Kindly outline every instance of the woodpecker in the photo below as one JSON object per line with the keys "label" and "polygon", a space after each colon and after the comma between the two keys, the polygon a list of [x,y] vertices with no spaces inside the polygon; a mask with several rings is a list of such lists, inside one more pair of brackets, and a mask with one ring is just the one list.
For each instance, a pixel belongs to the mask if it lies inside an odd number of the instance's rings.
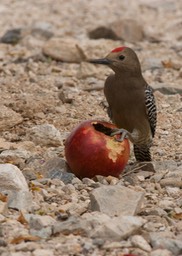
{"label": "woodpecker", "polygon": [[108,113],[111,119],[116,125],[119,128],[113,132],[112,135],[121,134],[121,141],[127,136],[134,145],[134,153],[136,160],[140,162],[147,161],[151,161],[150,149],[155,132],[157,120],[156,105],[152,87],[149,86],[142,76],[141,68],[139,60],[135,52],[129,47],[122,46],[114,49],[104,58],[100,59],[90,60],[88,61],[95,64],[101,64],[106,65],[112,69],[115,72],[106,78],[104,89],[104,93],[109,106],[108,109]]}

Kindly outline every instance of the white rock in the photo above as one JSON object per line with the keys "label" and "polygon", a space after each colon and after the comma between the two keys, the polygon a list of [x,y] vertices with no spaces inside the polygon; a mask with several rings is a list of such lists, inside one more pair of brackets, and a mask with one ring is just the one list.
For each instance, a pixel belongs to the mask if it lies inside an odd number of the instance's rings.
{"label": "white rock", "polygon": [[132,236],[130,240],[131,240],[132,245],[135,247],[137,247],[145,251],[149,252],[151,251],[151,247],[148,243],[142,236],[138,235],[133,235],[135,236]]}
{"label": "white rock", "polygon": [[62,145],[62,137],[60,133],[54,126],[55,125],[47,124],[41,124],[43,125],[38,125],[33,127],[27,131],[27,138],[31,140],[37,144],[39,144],[45,146],[57,146]]}
{"label": "white rock", "polygon": [[20,191],[20,190],[29,191],[28,186],[24,176],[23,175],[19,168],[14,165],[10,164],[0,164],[0,191],[13,191],[11,190]]}
{"label": "white rock", "polygon": [[29,222],[30,228],[36,229],[40,229],[45,227],[53,225],[56,221],[56,220],[52,218],[53,217],[47,215],[43,216],[31,214],[26,214],[25,217],[28,222]]}
{"label": "white rock", "polygon": [[79,45],[79,41],[76,40],[72,38],[63,38],[65,39],[57,38],[53,38],[48,41],[45,44],[43,48],[43,52],[44,54],[49,56],[54,59],[61,61],[68,62],[80,62],[85,59],[83,58],[85,57],[83,53],[81,52],[77,46]]}
{"label": "white rock", "polygon": [[33,251],[32,255],[35,256],[54,256],[54,251],[50,249],[37,249]]}
{"label": "white rock", "polygon": [[166,249],[159,249],[152,251],[150,255],[151,256],[173,256],[173,254],[169,251]]}
{"label": "white rock", "polygon": [[126,187],[122,186],[113,186],[109,185],[111,186],[102,186],[93,190],[90,195],[91,205],[91,210],[94,211],[100,211],[110,216],[129,215],[135,215],[140,210],[144,197],[144,193],[142,192],[137,192]]}
{"label": "white rock", "polygon": [[146,223],[146,222],[143,218],[139,217],[132,216],[128,216],[110,217],[103,213],[95,212],[91,212],[93,213],[87,213],[82,216],[88,223],[88,227],[93,227],[89,231],[90,236],[94,238],[100,238],[112,241],[120,241],[121,239],[125,239],[137,231],[140,227]]}
{"label": "white rock", "polygon": [[0,192],[7,193],[8,195],[8,207],[20,210],[27,210],[31,208],[32,202],[32,196],[30,192],[26,181],[21,171],[15,166],[11,164],[0,164]]}
{"label": "white rock", "polygon": [[13,150],[5,150],[0,154],[0,158],[12,157],[19,158],[27,159],[31,157],[32,156],[31,152],[28,151],[23,149],[17,149]]}
{"label": "white rock", "polygon": [[94,237],[101,237],[107,240],[111,240],[118,241],[122,239],[126,239],[127,238],[138,230],[145,222],[145,220],[140,217],[130,216],[118,216],[120,217],[115,217],[110,220],[110,221],[105,223],[99,227],[95,228],[92,235]]}
{"label": "white rock", "polygon": [[13,127],[18,124],[22,122],[23,120],[22,116],[18,113],[17,113],[11,109],[3,105],[0,105],[0,131],[4,131],[9,129],[9,128]]}
{"label": "white rock", "polygon": [[8,207],[11,208],[21,210],[30,210],[32,205],[32,195],[29,191],[23,190],[21,190],[16,192],[12,191],[13,192],[9,194],[8,199]]}

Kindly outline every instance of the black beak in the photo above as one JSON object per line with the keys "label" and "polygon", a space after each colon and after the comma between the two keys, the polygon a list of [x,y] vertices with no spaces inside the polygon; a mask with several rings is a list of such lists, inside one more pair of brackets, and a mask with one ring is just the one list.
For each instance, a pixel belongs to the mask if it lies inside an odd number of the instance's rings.
{"label": "black beak", "polygon": [[106,58],[101,58],[103,59],[92,59],[87,61],[94,64],[99,64],[108,65],[112,63],[112,61]]}

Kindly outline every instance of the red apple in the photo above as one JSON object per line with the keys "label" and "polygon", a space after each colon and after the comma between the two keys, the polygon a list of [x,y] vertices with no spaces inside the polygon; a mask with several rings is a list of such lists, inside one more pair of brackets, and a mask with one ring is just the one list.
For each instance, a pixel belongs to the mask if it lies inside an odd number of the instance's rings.
{"label": "red apple", "polygon": [[117,128],[113,124],[101,121],[88,120],[90,121],[85,121],[76,127],[71,133],[66,140],[65,145],[65,156],[68,164],[73,173],[80,178],[87,177],[91,178],[97,175],[109,176],[110,175],[118,177],[126,165],[129,158],[129,151],[130,151],[128,139],[124,139],[123,142],[118,142],[117,139],[118,135],[112,137],[110,136],[112,129]]}

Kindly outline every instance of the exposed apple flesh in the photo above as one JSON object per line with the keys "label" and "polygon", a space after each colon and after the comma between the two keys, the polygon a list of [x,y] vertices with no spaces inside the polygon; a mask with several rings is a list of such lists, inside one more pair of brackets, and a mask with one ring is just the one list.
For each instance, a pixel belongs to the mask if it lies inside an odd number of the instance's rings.
{"label": "exposed apple flesh", "polygon": [[122,172],[128,161],[129,157],[130,150],[129,143],[128,139],[124,139],[123,142],[117,142],[117,135],[113,137],[110,136],[112,129],[117,128],[113,124],[102,121],[94,121],[90,120],[88,121],[84,121],[73,130],[66,140],[65,145],[65,156],[68,164],[71,170],[76,176],[81,178],[86,177],[92,178],[96,175],[100,175],[107,176],[111,175],[117,177]]}

